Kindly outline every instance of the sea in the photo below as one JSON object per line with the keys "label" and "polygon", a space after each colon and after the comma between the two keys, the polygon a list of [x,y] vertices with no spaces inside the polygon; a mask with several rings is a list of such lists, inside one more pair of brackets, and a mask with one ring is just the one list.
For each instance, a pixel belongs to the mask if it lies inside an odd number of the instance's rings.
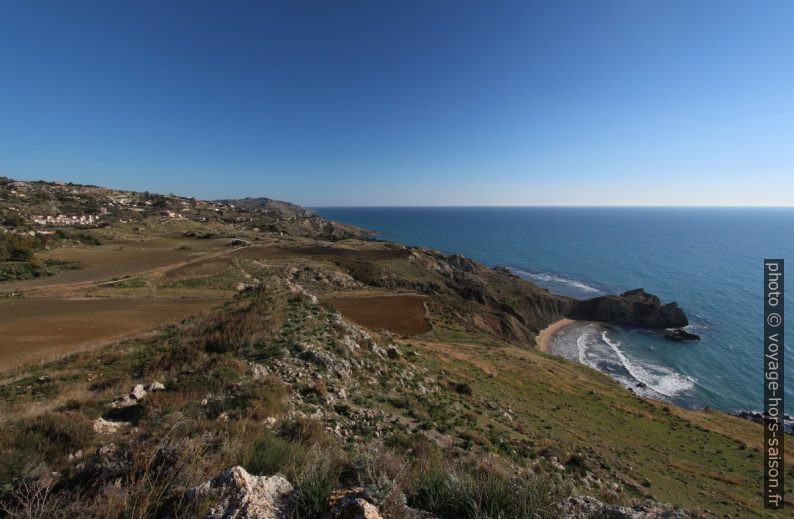
{"label": "sea", "polygon": [[[789,270],[794,271],[794,208],[466,207],[423,207],[331,208],[314,208],[324,217],[380,232],[378,238],[465,255],[490,266],[503,265],[518,275],[553,292],[577,298],[586,298],[640,288],[657,295],[665,302],[677,301],[691,320],[688,330],[701,336],[700,342],[671,342],[660,332],[580,322],[564,329],[551,339],[551,352],[604,372],[639,394],[693,408],[714,408],[730,412],[763,410],[763,259],[782,258],[790,260]],[[785,413],[794,414],[793,381],[785,390]],[[786,377],[791,381],[791,347],[785,346]],[[790,312],[794,281],[784,297]]]}

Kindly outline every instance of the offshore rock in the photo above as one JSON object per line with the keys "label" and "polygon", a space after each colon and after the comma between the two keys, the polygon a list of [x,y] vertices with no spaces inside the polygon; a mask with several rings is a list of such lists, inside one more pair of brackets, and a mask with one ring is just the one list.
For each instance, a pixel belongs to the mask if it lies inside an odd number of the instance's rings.
{"label": "offshore rock", "polygon": [[688,341],[696,341],[700,340],[700,336],[696,334],[691,333],[683,329],[676,329],[671,332],[665,335],[666,339],[677,342]]}

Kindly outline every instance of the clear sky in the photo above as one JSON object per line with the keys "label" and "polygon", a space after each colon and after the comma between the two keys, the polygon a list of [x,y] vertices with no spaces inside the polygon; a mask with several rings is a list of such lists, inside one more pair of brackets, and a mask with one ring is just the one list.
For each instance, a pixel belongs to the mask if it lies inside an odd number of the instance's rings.
{"label": "clear sky", "polygon": [[279,1],[50,1],[7,0],[0,3],[0,174],[14,178],[59,180],[211,198],[266,195],[308,205],[794,205],[794,1],[671,0],[577,1]]}

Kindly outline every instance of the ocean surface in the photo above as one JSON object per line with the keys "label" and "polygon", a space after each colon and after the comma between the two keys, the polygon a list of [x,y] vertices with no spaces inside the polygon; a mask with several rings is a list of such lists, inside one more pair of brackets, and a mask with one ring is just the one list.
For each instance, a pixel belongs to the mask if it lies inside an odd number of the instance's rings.
{"label": "ocean surface", "polygon": [[[657,332],[579,323],[554,336],[552,351],[605,372],[637,392],[690,407],[712,407],[728,411],[763,410],[762,394],[763,338],[763,258],[783,258],[792,261],[788,270],[794,269],[794,208],[439,208],[316,208],[323,217],[382,232],[381,238],[468,256],[489,265],[503,265],[529,280],[556,293],[585,298],[641,287],[667,301],[677,301],[690,318],[690,330],[703,338],[699,342],[673,343]],[[794,415],[794,395],[788,383],[785,412]],[[785,347],[787,377],[791,381],[791,348]],[[794,287],[791,283],[785,300],[792,313],[791,298]]]}

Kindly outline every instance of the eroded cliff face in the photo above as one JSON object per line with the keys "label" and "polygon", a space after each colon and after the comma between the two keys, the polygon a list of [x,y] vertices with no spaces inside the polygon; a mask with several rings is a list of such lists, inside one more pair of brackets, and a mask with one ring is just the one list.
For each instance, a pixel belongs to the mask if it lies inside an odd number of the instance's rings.
{"label": "eroded cliff face", "polygon": [[[519,277],[502,267],[489,268],[461,255],[446,256],[436,251],[422,248],[402,248],[406,257],[396,257],[391,261],[362,261],[349,258],[328,258],[334,263],[345,270],[360,283],[367,286],[416,291],[428,296],[432,314],[437,317],[447,315],[466,323],[473,329],[477,329],[509,342],[524,344],[532,342],[539,331],[561,318],[597,321],[613,324],[649,328],[678,328],[688,325],[688,319],[676,303],[663,304],[659,298],[639,288],[619,295],[602,296],[582,301],[554,294]],[[394,251],[401,246],[392,245]]]}
{"label": "eroded cliff face", "polygon": [[416,260],[429,270],[441,273],[444,282],[430,291],[444,296],[447,303],[459,308],[472,322],[499,337],[509,341],[525,342],[534,338],[535,334],[555,321],[565,317],[580,320],[602,321],[606,323],[655,329],[685,327],[688,323],[687,316],[675,302],[665,304],[656,296],[641,289],[632,290],[619,295],[602,296],[582,301],[554,294],[519,277],[502,267],[489,268],[460,255],[444,257],[432,251],[414,251]]}
{"label": "eroded cliff face", "polygon": [[473,329],[477,329],[507,341],[525,344],[533,341],[536,334],[551,323],[566,316],[576,302],[572,299],[554,294],[514,275],[502,267],[490,268],[460,255],[446,256],[436,251],[419,248],[406,248],[407,258],[398,261],[384,262],[336,261],[337,266],[343,266],[357,280],[367,285],[395,289],[407,289],[427,295],[431,313],[437,317],[446,315],[468,324]]}

